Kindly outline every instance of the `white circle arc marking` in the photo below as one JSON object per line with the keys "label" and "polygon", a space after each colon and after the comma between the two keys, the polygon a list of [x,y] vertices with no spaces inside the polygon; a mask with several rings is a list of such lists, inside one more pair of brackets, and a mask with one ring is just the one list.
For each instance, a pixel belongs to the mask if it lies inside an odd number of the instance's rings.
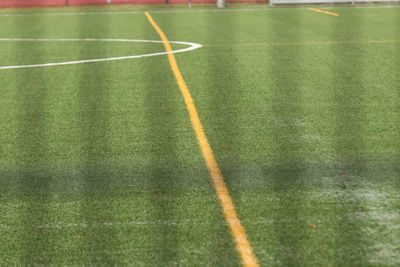
{"label": "white circle arc marking", "polygon": [[[0,66],[0,70],[9,69],[31,68],[40,67],[60,66],[77,64],[98,62],[111,61],[140,58],[155,56],[166,55],[170,53],[179,53],[191,51],[202,47],[202,45],[196,43],[177,41],[168,41],[168,43],[173,44],[187,45],[188,47],[168,52],[168,51],[145,54],[126,56],[105,58],[91,59],[71,61],[48,63],[38,64],[25,65],[5,66]],[[163,41],[157,40],[147,40],[125,39],[91,39],[87,38],[83,39],[45,39],[23,38],[0,38],[0,42],[3,41],[27,41],[36,42],[34,41],[43,42],[103,42],[120,42],[143,43],[163,43]]]}

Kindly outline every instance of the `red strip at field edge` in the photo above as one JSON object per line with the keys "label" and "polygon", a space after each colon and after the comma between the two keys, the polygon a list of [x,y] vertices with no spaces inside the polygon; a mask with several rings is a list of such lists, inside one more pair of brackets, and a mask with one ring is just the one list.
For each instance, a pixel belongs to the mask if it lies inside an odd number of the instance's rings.
{"label": "red strip at field edge", "polygon": [[[69,6],[90,5],[100,5],[111,4],[106,0],[0,0],[0,7],[18,7],[51,6],[64,6],[71,5]],[[164,4],[166,0],[112,0],[112,4]],[[265,0],[224,0],[230,2],[265,2]],[[216,0],[192,0],[192,3],[209,3],[216,2]],[[188,0],[170,0],[167,2],[172,4],[176,3],[188,3]]]}

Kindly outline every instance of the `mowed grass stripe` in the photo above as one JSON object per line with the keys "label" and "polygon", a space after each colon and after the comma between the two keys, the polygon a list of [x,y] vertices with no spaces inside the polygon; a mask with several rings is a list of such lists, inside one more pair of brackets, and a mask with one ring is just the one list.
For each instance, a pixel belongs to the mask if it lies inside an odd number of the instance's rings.
{"label": "mowed grass stripe", "polygon": [[340,16],[340,14],[332,12],[322,10],[314,8],[308,8],[308,10],[321,13],[333,16]]}
{"label": "mowed grass stripe", "polygon": [[[236,210],[225,183],[222,173],[214,156],[213,152],[203,128],[194,103],[189,90],[181,73],[177,64],[175,57],[172,53],[168,53],[168,57],[170,66],[175,77],[184,100],[190,119],[193,128],[196,134],[197,139],[214,186],[222,208],[224,216],[229,226],[232,236],[235,241],[236,248],[240,256],[244,266],[259,266],[248,239],[245,230],[240,221],[237,215]],[[167,52],[173,51],[165,34],[154,20],[149,12],[145,12],[147,19],[159,35]]]}

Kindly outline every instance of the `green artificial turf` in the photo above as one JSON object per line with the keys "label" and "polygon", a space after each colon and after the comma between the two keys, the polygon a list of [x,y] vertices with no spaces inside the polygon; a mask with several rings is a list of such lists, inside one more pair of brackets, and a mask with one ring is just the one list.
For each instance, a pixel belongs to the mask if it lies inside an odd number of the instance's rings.
{"label": "green artificial turf", "polygon": [[[311,11],[306,8],[201,9],[150,11],[169,39],[203,44],[201,49],[175,55],[176,59],[194,99],[203,125],[255,254],[261,266],[400,266],[400,167],[400,96],[398,90],[400,86],[400,8],[379,6],[362,7],[320,7],[342,15],[337,17]],[[198,147],[184,104],[165,55],[145,58],[64,66],[6,70],[0,70],[0,252],[0,265],[41,265],[222,266],[237,266],[241,264]],[[100,38],[160,40],[141,10],[96,13],[92,10],[81,13],[60,8],[21,14],[0,13],[0,38]],[[163,44],[74,42],[33,42],[1,41],[0,66],[30,64],[164,52]]]}

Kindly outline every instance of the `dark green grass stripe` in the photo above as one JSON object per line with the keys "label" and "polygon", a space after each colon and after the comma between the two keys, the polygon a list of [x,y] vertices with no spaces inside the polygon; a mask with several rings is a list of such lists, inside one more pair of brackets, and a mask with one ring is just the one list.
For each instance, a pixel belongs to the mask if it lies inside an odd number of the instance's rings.
{"label": "dark green grass stripe", "polygon": [[[210,120],[215,127],[214,129],[206,128],[205,130],[207,134],[211,133],[215,138],[210,139],[212,147],[216,153],[218,162],[224,162],[217,157],[224,154],[222,150],[232,149],[237,141],[238,135],[240,107],[241,91],[236,89],[240,86],[237,62],[235,55],[219,51],[212,53],[208,53],[205,61],[206,73],[204,88],[204,92],[207,98],[202,101],[201,105],[205,105],[209,107],[207,113],[200,113],[201,120]],[[237,14],[233,13],[229,16],[222,14],[218,15],[213,12],[206,14],[204,18],[206,22],[207,33],[205,37],[212,43],[222,37],[228,41],[234,43],[237,37],[237,32],[236,28],[238,23]],[[214,263],[218,266],[222,266],[224,259],[218,256],[220,249],[216,248],[210,252],[217,261]],[[221,165],[227,186],[228,190],[232,190],[232,186],[230,182],[230,177],[225,175],[228,171]],[[235,195],[234,203],[240,202],[240,192]],[[224,21],[224,27],[218,27],[221,19]],[[240,260],[238,256],[236,260],[238,264]],[[234,250],[234,243],[232,242],[232,250]],[[214,246],[218,246],[217,241]],[[234,258],[231,263],[234,264]]]}
{"label": "dark green grass stripe", "polygon": [[[303,127],[283,127],[278,131],[273,131],[272,141],[274,145],[275,154],[272,160],[271,173],[271,187],[278,197],[275,209],[270,215],[273,222],[272,228],[274,241],[279,243],[279,249],[275,250],[272,255],[277,262],[281,262],[282,266],[300,266],[304,265],[302,242],[305,224],[302,209],[302,204],[304,185],[304,174],[306,167],[305,159],[303,153],[303,143],[299,142],[303,133]],[[302,68],[302,47],[293,47],[290,51],[280,48],[271,50],[270,62],[271,84],[273,101],[271,115],[278,120],[290,125],[297,121],[304,121],[302,105],[304,105],[302,93],[302,77],[295,73]],[[295,32],[291,37],[297,39],[302,32],[304,17],[299,11],[285,20],[286,28],[273,27],[270,39],[285,39],[287,35],[286,30]],[[283,67],[281,59],[289,60],[291,66],[289,71]]]}
{"label": "dark green grass stripe", "polygon": [[[169,66],[165,57],[156,59],[143,60],[143,84],[139,85],[144,87],[144,96],[145,116],[147,124],[147,140],[150,144],[150,148],[149,166],[150,170],[147,179],[149,196],[151,200],[151,208],[148,213],[150,218],[155,221],[164,222],[179,221],[179,209],[180,205],[178,201],[181,197],[181,188],[180,184],[182,178],[178,171],[178,144],[177,142],[179,138],[176,127],[178,118],[177,113],[178,111],[175,100],[179,93],[174,87],[168,86],[170,75]],[[153,262],[156,266],[171,265],[175,262],[179,262],[179,224],[158,223],[153,226],[151,234]],[[149,39],[157,40],[158,36],[147,22],[143,23],[144,30],[153,37]],[[173,25],[162,25],[173,32]]]}
{"label": "dark green grass stripe", "polygon": [[[395,90],[397,103],[393,108],[395,114],[399,114],[400,110],[400,95],[399,91],[400,83],[400,45],[397,46],[393,45],[389,51],[389,54],[391,59],[389,63],[389,67],[392,71],[390,76],[394,82],[393,87],[390,89]],[[397,169],[398,167],[398,162],[400,162],[400,116],[396,116],[396,134],[395,138],[396,138],[395,144],[397,149],[396,158],[394,161],[395,166],[392,168]],[[395,38],[400,38],[400,33],[399,29],[400,25],[400,16],[397,16],[392,19],[388,21],[393,25],[391,33]],[[396,181],[394,185],[395,188],[400,191],[400,173],[398,173]],[[398,206],[400,209],[400,202]]]}
{"label": "dark green grass stripe", "polygon": [[[400,95],[399,91],[400,83],[400,46],[392,46],[391,55],[393,55],[391,62],[392,69],[394,70],[392,75],[391,76],[393,80],[397,81],[397,87],[395,82],[395,86],[391,89],[397,90],[398,93],[397,96],[398,101],[396,102],[399,104],[396,109],[398,114],[400,110]],[[400,27],[400,16],[396,16],[395,19],[391,20],[391,22],[396,26],[392,27],[393,31],[392,33],[395,37],[396,38],[400,38],[400,31],[398,30]],[[398,118],[397,125],[397,137],[396,135],[398,147],[397,148],[398,155],[397,156],[397,161],[400,162],[400,116],[396,116],[397,120]],[[398,191],[400,191],[400,173],[398,173],[395,186]],[[398,204],[399,210],[400,208],[400,199]]]}
{"label": "dark green grass stripe", "polygon": [[[45,223],[49,218],[49,213],[48,209],[50,189],[49,186],[49,174],[40,170],[47,160],[47,139],[46,106],[47,92],[48,88],[43,70],[37,69],[32,69],[19,72],[15,72],[16,87],[17,92],[15,101],[18,105],[17,125],[18,126],[16,148],[19,154],[18,161],[19,174],[17,179],[19,179],[19,192],[18,196],[22,202],[18,225],[22,225],[20,236],[20,263],[24,265],[35,264],[50,264],[52,259],[48,256],[51,249],[51,238],[46,230],[36,228],[35,225]],[[35,27],[39,36],[44,34],[44,30],[42,26],[46,21],[40,17],[32,17],[27,20],[21,20],[15,19],[13,29],[17,35],[25,36],[27,27]],[[20,43],[15,43],[14,50],[14,57],[18,58],[21,49],[24,49]],[[36,53],[31,57],[40,62],[43,55],[42,53]]]}
{"label": "dark green grass stripe", "polygon": [[[400,86],[400,46],[392,46],[392,49],[390,49],[390,56],[391,60],[389,65],[392,70],[391,78],[394,82],[391,89],[395,91],[396,95],[394,103],[396,103],[393,108],[394,109],[395,119],[396,131],[394,136],[395,140],[395,145],[397,153],[393,162],[393,169],[397,171],[391,183],[391,187],[395,189],[396,195],[399,196],[400,194],[400,171],[399,167],[400,163],[400,94],[399,90]],[[393,234],[393,238],[389,239],[392,241],[389,243],[391,246],[390,250],[393,251],[393,255],[398,255],[392,258],[395,265],[400,262],[399,250],[400,236],[400,230],[395,228],[395,232],[389,234]],[[394,25],[392,34],[397,38],[400,38],[400,31],[398,30],[400,27],[400,16],[398,16],[390,22]],[[393,212],[399,214],[400,212],[400,196],[393,200],[395,208]]]}
{"label": "dark green grass stripe", "polygon": [[[363,56],[362,47],[347,50],[339,49],[332,47],[332,80],[334,91],[332,97],[333,104],[332,109],[334,131],[332,143],[336,160],[339,164],[340,174],[348,179],[338,179],[336,186],[336,203],[334,210],[336,217],[336,247],[335,251],[336,259],[335,264],[339,266],[366,266],[366,238],[363,229],[363,223],[358,214],[364,210],[362,201],[356,192],[362,186],[359,179],[365,179],[367,170],[365,159],[365,134],[363,126],[366,120],[366,111],[362,102],[365,94],[364,72],[365,60]],[[332,21],[332,29],[331,38],[335,40],[343,38],[343,34],[352,35],[348,38],[362,39],[363,33],[359,31],[348,31],[344,34],[343,29],[349,23],[344,20]],[[356,25],[363,25],[363,17],[356,17],[351,20]]]}
{"label": "dark green grass stripe", "polygon": [[[112,193],[110,195],[111,176],[109,162],[110,152],[108,136],[110,120],[110,94],[108,81],[111,80],[109,67],[109,64],[100,63],[98,64],[87,64],[79,65],[77,69],[79,82],[78,98],[80,109],[81,146],[82,152],[81,156],[82,163],[83,193],[82,200],[81,215],[87,225],[92,225],[101,224],[105,222],[113,222],[114,213]],[[89,227],[81,235],[87,238],[82,243],[82,247],[85,257],[84,263],[91,265],[102,265],[113,266],[116,262],[116,258],[118,255],[117,240],[114,227],[105,227],[101,228]],[[80,38],[87,38],[91,36],[94,30],[103,32],[104,36],[109,36],[110,32],[109,30],[110,26],[109,17],[105,17],[101,20],[93,20],[86,16],[79,16],[76,31]],[[82,45],[80,51],[81,58],[84,58],[89,49],[93,49],[98,50],[98,55],[104,52],[101,47]],[[92,71],[95,67],[96,71]]]}
{"label": "dark green grass stripe", "polygon": [[[154,90],[154,86],[151,82],[146,84],[146,108],[145,115],[148,120],[148,132],[147,136],[153,137],[149,140],[151,153],[149,161],[149,173],[147,179],[149,187],[148,192],[151,202],[149,216],[153,221],[166,222],[176,221],[179,204],[177,200],[181,194],[179,174],[174,169],[174,161],[177,157],[176,150],[177,146],[176,142],[177,138],[175,127],[171,127],[176,119],[174,115],[160,116],[155,115],[154,111],[159,109],[160,101],[164,101],[170,105],[172,110],[174,105],[171,101],[172,94],[171,90],[165,90],[164,94],[159,95],[160,90]],[[150,237],[153,243],[152,247],[155,265],[159,266],[168,263],[176,262],[178,259],[178,250],[179,244],[178,235],[179,229],[177,224],[158,223],[160,224],[154,224]],[[153,82],[160,79],[159,85],[162,87],[163,76],[154,75],[152,81]],[[155,71],[150,61],[146,66],[149,72]],[[161,104],[164,108],[167,106]]]}

